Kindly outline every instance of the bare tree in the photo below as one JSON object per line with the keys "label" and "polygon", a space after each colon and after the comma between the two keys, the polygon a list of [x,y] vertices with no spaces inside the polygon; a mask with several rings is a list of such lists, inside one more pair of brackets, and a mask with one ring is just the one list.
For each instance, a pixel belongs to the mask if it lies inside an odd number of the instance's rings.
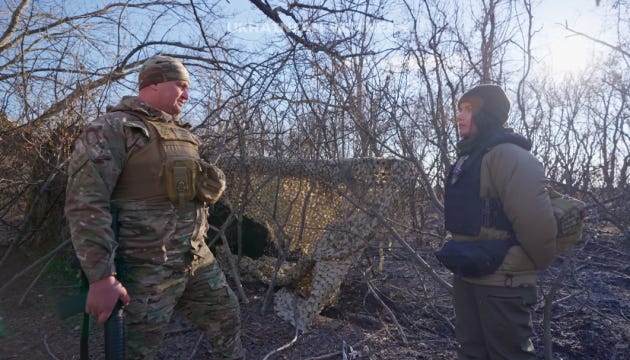
{"label": "bare tree", "polygon": [[[236,65],[232,60],[241,54],[238,50],[229,47],[226,39],[209,32],[202,27],[220,16],[210,4],[172,1],[111,3],[103,5],[93,4],[71,7],[55,1],[38,1],[34,3],[24,0],[8,6],[0,38],[0,113],[4,114],[0,131],[2,154],[15,154],[3,159],[1,166],[12,169],[2,173],[1,185],[4,191],[12,190],[15,195],[0,199],[0,207],[4,214],[14,214],[16,209],[28,208],[42,210],[63,199],[65,177],[63,165],[70,151],[74,138],[84,122],[94,118],[115,95],[120,96],[135,92],[135,73],[140,65],[147,57],[160,52],[178,57],[188,65],[193,75],[202,80],[214,71],[220,70],[225,77],[241,84],[247,84],[239,75],[238,70],[248,65]],[[47,213],[31,212],[21,223],[18,244],[27,241],[33,229],[42,228]],[[200,28],[203,35],[200,43],[197,38],[182,42],[181,34],[171,31],[172,27],[186,22],[190,29]],[[57,232],[48,241],[57,239],[62,235]],[[59,217],[55,225],[62,224]]]}
{"label": "bare tree", "polygon": [[[400,208],[399,218],[377,219],[390,225],[392,238],[418,238],[428,252],[444,241],[440,217],[444,179],[453,162],[458,134],[453,122],[459,97],[465,89],[480,83],[501,83],[515,104],[509,124],[534,142],[534,154],[542,160],[549,177],[570,192],[590,192],[597,199],[622,199],[601,201],[610,218],[623,226],[626,213],[607,210],[628,197],[630,170],[628,27],[628,0],[602,1],[600,5],[615,9],[618,42],[602,41],[567,25],[568,33],[590,38],[611,52],[604,65],[564,79],[550,77],[539,67],[534,47],[540,36],[536,27],[536,9],[529,0],[482,0],[471,2],[431,0],[249,1],[264,23],[280,31],[260,33],[256,46],[244,46],[226,25],[233,3],[199,0],[137,1],[80,4],[71,8],[56,0],[13,0],[0,17],[0,220],[20,230],[12,245],[36,244],[42,228],[63,222],[59,203],[64,194],[65,178],[64,165],[78,131],[118,97],[135,93],[137,67],[148,57],[158,52],[180,58],[190,70],[194,83],[184,117],[203,140],[203,156],[212,162],[227,158],[241,162],[245,174],[232,185],[239,199],[232,218],[236,219],[253,205],[270,217],[284,251],[301,241],[287,236],[283,229],[291,225],[307,231],[306,210],[313,197],[296,197],[285,204],[278,199],[254,204],[258,189],[246,169],[250,158],[269,157],[282,161],[341,161],[348,158],[389,157],[411,162],[418,177],[414,192]],[[309,193],[315,188],[316,179],[300,182],[300,192]],[[280,216],[279,206],[290,206],[295,216]],[[56,230],[53,242],[58,245],[66,234]],[[280,191],[285,184],[276,178],[274,185]],[[435,309],[442,319],[450,317]]]}

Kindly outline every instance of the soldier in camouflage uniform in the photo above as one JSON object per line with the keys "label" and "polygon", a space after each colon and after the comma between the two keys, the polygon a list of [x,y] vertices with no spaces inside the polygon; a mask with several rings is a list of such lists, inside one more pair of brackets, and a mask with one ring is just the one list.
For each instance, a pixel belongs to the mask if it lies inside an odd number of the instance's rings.
{"label": "soldier in camouflage uniform", "polygon": [[[240,314],[238,300],[226,282],[225,277],[204,241],[207,225],[207,204],[218,198],[199,193],[204,173],[198,151],[199,140],[178,119],[183,105],[188,99],[189,74],[181,63],[170,57],[157,55],[147,60],[139,75],[139,97],[124,97],[120,104],[108,109],[106,114],[89,123],[77,141],[70,161],[65,213],[69,223],[74,248],[90,284],[85,311],[105,323],[118,299],[124,304],[127,330],[127,357],[147,359],[156,356],[174,310],[180,311],[204,329],[217,359],[245,359],[240,338]],[[114,234],[111,224],[113,213],[117,213],[119,234]]]}

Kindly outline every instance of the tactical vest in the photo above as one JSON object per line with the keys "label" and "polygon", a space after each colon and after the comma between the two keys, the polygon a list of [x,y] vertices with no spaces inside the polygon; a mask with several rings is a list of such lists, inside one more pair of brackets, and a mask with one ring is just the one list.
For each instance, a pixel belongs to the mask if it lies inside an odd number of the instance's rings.
{"label": "tactical vest", "polygon": [[112,198],[124,200],[169,200],[177,204],[192,200],[195,196],[195,181],[199,159],[198,147],[199,143],[196,137],[186,129],[181,127],[176,124],[149,120],[141,117],[134,113],[133,116],[140,118],[149,130],[149,142],[138,151],[129,157],[116,185]]}
{"label": "tactical vest", "polygon": [[481,227],[493,228],[512,232],[512,226],[502,209],[502,205],[499,199],[489,198],[480,198],[481,164],[484,155],[493,147],[502,143],[513,143],[527,150],[531,149],[529,142],[521,136],[506,130],[501,130],[488,136],[469,154],[460,158],[450,171],[445,186],[445,199],[444,203],[445,213],[445,228],[452,233],[473,236],[479,235]]}

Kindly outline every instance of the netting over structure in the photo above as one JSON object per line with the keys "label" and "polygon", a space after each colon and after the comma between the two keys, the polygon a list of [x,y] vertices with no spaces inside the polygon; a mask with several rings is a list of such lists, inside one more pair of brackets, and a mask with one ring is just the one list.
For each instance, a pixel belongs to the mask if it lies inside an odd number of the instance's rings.
{"label": "netting over structure", "polygon": [[[224,198],[245,215],[270,227],[279,246],[300,256],[297,264],[283,266],[276,276],[275,285],[287,285],[275,293],[274,308],[279,316],[304,332],[323,308],[335,300],[342,282],[352,265],[356,264],[369,242],[386,240],[387,232],[383,225],[383,219],[395,218],[402,209],[402,202],[413,194],[415,176],[412,163],[396,159],[384,158],[349,159],[340,161],[301,161],[266,158],[253,158],[245,162],[230,160],[219,161],[219,165],[227,175],[229,185]],[[269,282],[274,268],[267,257],[255,260],[245,258],[240,262],[241,272],[248,272],[260,280]]]}

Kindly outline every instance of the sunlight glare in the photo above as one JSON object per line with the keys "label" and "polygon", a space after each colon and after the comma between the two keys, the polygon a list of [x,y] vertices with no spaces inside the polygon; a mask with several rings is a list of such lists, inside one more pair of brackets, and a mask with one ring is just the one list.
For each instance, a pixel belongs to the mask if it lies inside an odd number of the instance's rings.
{"label": "sunlight glare", "polygon": [[593,48],[592,43],[580,36],[568,36],[560,38],[550,45],[549,54],[547,59],[548,63],[548,70],[555,76],[562,76],[571,74],[575,75],[586,70],[593,61]]}

